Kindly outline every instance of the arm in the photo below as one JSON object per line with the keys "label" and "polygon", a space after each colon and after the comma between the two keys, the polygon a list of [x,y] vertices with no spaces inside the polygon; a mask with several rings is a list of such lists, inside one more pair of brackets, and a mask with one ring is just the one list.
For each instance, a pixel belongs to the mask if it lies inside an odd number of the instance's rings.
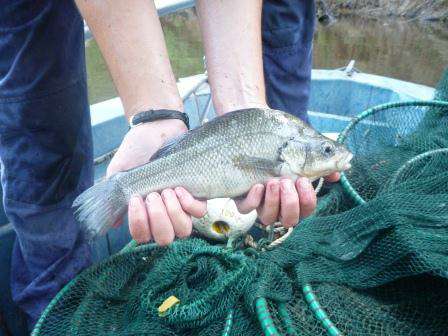
{"label": "arm", "polygon": [[262,57],[261,26],[261,20],[262,0],[247,0],[243,1],[235,0],[218,1],[214,0],[198,0],[197,5],[197,10],[204,43],[209,78],[213,99],[214,106],[218,115],[244,108],[255,107],[267,107],[265,92]]}
{"label": "arm", "polygon": [[[168,59],[161,28],[153,2],[142,0],[134,1],[132,7],[126,1],[95,1],[87,3],[77,0],[80,8],[99,44],[120,94],[128,118],[143,109],[154,108],[183,109]],[[261,54],[261,0],[240,1],[232,0],[221,2],[214,0],[203,0],[198,3],[214,102],[219,115],[243,107],[266,107]],[[129,219],[131,235],[139,242],[146,242],[153,238],[158,244],[165,245],[171,242],[175,236],[184,237],[191,233],[191,216],[202,217],[207,209],[205,203],[194,200],[190,194],[181,188],[163,190],[161,195],[152,192],[145,200],[138,196],[132,198],[129,205]],[[300,178],[295,184],[286,179],[269,181],[266,186],[260,185],[254,186],[245,200],[239,203],[240,210],[245,212],[258,208],[260,217],[266,225],[280,218],[286,227],[296,224],[302,209],[302,217],[311,213],[315,205],[315,195],[308,180]],[[108,168],[107,175],[145,163],[154,152],[168,139],[186,131],[185,126],[178,120],[152,122],[132,129],[126,136]]]}
{"label": "arm", "polygon": [[[261,24],[262,0],[228,0],[224,1],[214,0],[197,0],[197,6],[204,43],[209,77],[215,109],[219,115],[239,109],[254,107],[267,107],[266,101],[262,57]],[[245,213],[257,209],[261,221],[268,225],[280,219],[284,226],[290,227],[296,224],[300,217],[306,217],[312,213],[316,205],[316,196],[309,180],[305,178],[299,178],[296,182],[286,179],[273,179],[265,185],[257,185],[252,188],[245,199],[237,203],[240,211]]]}
{"label": "arm", "polygon": [[[170,65],[161,27],[153,1],[139,0],[133,0],[131,6],[129,1],[121,0],[83,1],[76,0],[77,5],[88,23],[105,59],[123,104],[126,116],[129,120],[136,113],[150,109],[171,109],[183,111],[183,106]],[[132,129],[126,136],[123,142],[108,168],[108,176],[120,170],[128,169],[147,162],[151,154],[169,138],[177,135],[186,131],[185,125],[179,120],[170,120],[146,124]]]}
{"label": "arm", "polygon": [[123,104],[126,116],[129,118],[136,113],[146,109],[155,108],[163,108],[179,110],[183,109],[182,102],[177,89],[175,79],[171,69],[162,30],[153,1],[139,0],[128,1],[124,0],[104,0],[88,1],[76,0],[77,5],[87,22],[99,46],[107,64]]}
{"label": "arm", "polygon": [[[171,109],[184,111],[170,64],[158,15],[153,1],[141,0],[128,1],[124,0],[95,0],[89,1],[75,0],[81,12],[88,23],[106,61],[123,104],[127,119],[139,112],[149,109]],[[177,190],[166,190],[160,195],[156,193],[151,194],[144,200],[139,196],[133,197],[130,202],[128,212],[131,235],[139,242],[145,242],[153,239],[163,246],[172,241],[175,235],[181,237],[188,236],[191,231],[191,214],[201,218],[207,209],[205,203],[194,200],[189,193],[181,188]],[[187,131],[181,120],[161,120],[134,127],[127,133],[107,170],[107,176],[146,163],[152,155],[165,141]]]}

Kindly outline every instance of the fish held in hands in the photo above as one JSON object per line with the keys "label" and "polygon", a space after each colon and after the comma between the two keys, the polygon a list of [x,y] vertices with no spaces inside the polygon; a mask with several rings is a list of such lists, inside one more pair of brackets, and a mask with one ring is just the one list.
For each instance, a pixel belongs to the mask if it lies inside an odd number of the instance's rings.
{"label": "fish held in hands", "polygon": [[183,187],[198,199],[233,198],[245,195],[253,185],[266,182],[274,177],[288,177],[294,179],[301,176],[314,180],[338,171],[349,169],[352,155],[345,146],[325,137],[293,115],[278,110],[266,109],[249,109],[233,112],[218,117],[203,125],[168,143],[157,152],[148,163],[124,172],[120,172],[96,184],[84,192],[74,201],[75,215],[87,237],[91,238],[106,233],[111,226],[126,213],[129,200],[134,195],[145,196],[152,192],[159,192],[167,188]]}

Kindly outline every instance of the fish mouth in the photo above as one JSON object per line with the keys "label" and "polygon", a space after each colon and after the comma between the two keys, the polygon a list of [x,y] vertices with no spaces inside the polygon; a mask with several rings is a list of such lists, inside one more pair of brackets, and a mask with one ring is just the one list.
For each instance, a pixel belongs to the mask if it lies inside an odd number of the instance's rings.
{"label": "fish mouth", "polygon": [[352,152],[351,154],[350,152],[346,157],[340,160],[337,164],[337,168],[341,171],[347,170],[351,168],[351,164],[350,161],[352,160],[353,156]]}

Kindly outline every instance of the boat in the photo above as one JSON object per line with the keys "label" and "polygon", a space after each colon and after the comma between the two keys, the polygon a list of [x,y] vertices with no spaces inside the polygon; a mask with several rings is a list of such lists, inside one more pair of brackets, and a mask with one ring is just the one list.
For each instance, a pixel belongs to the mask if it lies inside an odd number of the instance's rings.
{"label": "boat", "polygon": [[[310,123],[314,128],[332,138],[336,137],[354,117],[361,112],[379,104],[411,100],[429,100],[433,98],[435,89],[430,87],[386,77],[359,72],[355,67],[355,62],[351,61],[347,67],[332,70],[316,69],[312,71],[311,91],[309,111]],[[116,97],[90,106],[95,162],[95,180],[104,177],[107,166],[128,129],[120,98]],[[2,206],[0,208],[0,276],[0,336],[26,335],[27,331],[24,316],[12,302],[9,285],[11,252],[15,236],[12,226],[7,219]],[[178,80],[178,87],[193,128],[198,126],[215,116],[206,72]],[[126,223],[97,240],[92,246],[93,261],[98,262],[120,251],[131,239]],[[159,16],[195,5],[193,1],[182,1],[171,0],[158,3]],[[85,36],[89,36],[88,27]]]}
{"label": "boat", "polygon": [[[349,67],[344,69],[330,70],[313,70],[312,74],[309,116],[311,125],[319,131],[333,138],[347,126],[354,116],[369,108],[383,103],[413,100],[429,100],[433,98],[434,88],[390,78],[352,71]],[[107,166],[120,143],[128,128],[120,98],[116,97],[90,106],[93,135],[95,164],[95,179],[99,179],[104,176]],[[0,306],[1,322],[5,325],[12,335],[26,335],[25,318],[14,305],[9,293],[10,259],[15,235],[12,225],[8,223],[2,206],[0,206],[0,270],[0,291],[5,294],[1,296]],[[206,73],[179,79],[178,87],[193,128],[198,126],[215,116]],[[94,261],[98,262],[122,249],[131,239],[126,223],[97,240],[92,246]],[[8,336],[0,327],[0,336]]]}

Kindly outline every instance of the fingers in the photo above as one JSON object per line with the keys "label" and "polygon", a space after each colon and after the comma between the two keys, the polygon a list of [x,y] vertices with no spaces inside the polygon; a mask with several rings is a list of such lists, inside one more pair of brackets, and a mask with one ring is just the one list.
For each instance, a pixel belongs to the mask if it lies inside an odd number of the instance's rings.
{"label": "fingers", "polygon": [[264,193],[265,187],[261,184],[257,184],[252,187],[247,195],[244,199],[240,200],[236,200],[235,203],[237,207],[239,212],[243,214],[246,214],[258,208],[263,200]]}
{"label": "fingers", "polygon": [[326,181],[334,183],[335,182],[339,181],[340,177],[340,173],[338,172],[336,172],[326,177],[325,178]]}
{"label": "fingers", "polygon": [[[118,172],[133,168],[148,162],[150,158],[162,145],[166,140],[177,136],[184,133],[186,130],[185,124],[181,121],[172,119],[173,120],[159,120],[141,125],[130,130],[126,134],[118,149],[107,168],[106,177],[109,177]],[[149,133],[152,137],[147,137]]]}
{"label": "fingers", "polygon": [[112,227],[114,228],[117,228],[121,225],[123,221],[122,222],[122,218],[118,219],[117,220],[113,225],[112,223]]}
{"label": "fingers", "polygon": [[298,178],[295,184],[298,192],[298,196],[300,203],[300,216],[303,218],[307,217],[311,215],[316,207],[317,201],[317,197],[312,185],[310,181],[306,178]]}
{"label": "fingers", "polygon": [[108,178],[120,171],[124,170],[124,168],[118,163],[118,159],[115,159],[114,161],[115,156],[107,168],[106,173],[106,178]]}
{"label": "fingers", "polygon": [[175,192],[179,200],[181,206],[184,211],[189,214],[197,218],[201,218],[206,214],[207,210],[207,205],[205,201],[201,201],[194,199],[192,195],[188,191],[181,187],[175,188]]}
{"label": "fingers", "polygon": [[152,237],[149,225],[147,213],[145,205],[143,200],[141,196],[134,196],[130,199],[128,213],[129,227],[130,233],[133,238],[138,243],[145,243],[151,240]]}
{"label": "fingers", "polygon": [[261,222],[265,225],[269,225],[273,223],[277,220],[279,214],[280,204],[280,184],[278,180],[271,180],[267,182],[266,187],[264,202],[258,210],[259,218]]}
{"label": "fingers", "polygon": [[[173,241],[175,236],[182,238],[190,236],[192,229],[192,223],[190,215],[199,218],[203,217],[207,211],[206,202],[194,199],[190,193],[183,188],[179,187],[174,190],[170,189],[164,190],[161,195],[154,193],[148,195],[145,203],[140,196],[136,196],[131,199],[129,206],[129,219],[131,235],[139,243],[147,242],[153,238],[160,245],[167,245]],[[236,202],[240,212],[245,214],[257,208],[260,221],[267,226],[280,219],[283,227],[291,227],[297,224],[300,217],[307,217],[314,211],[317,201],[315,192],[309,180],[305,178],[299,178],[295,183],[288,179],[267,181],[266,187],[259,185],[252,187],[245,199]],[[333,179],[339,178],[333,174],[328,178]]]}
{"label": "fingers", "polygon": [[106,178],[108,178],[117,173],[121,171],[128,170],[126,169],[132,168],[132,161],[130,160],[126,160],[123,156],[123,152],[124,151],[120,150],[123,145],[123,143],[115,154],[112,158],[106,170]]}
{"label": "fingers", "polygon": [[[264,197],[264,201],[258,209],[259,219],[264,225],[269,225],[279,220],[284,227],[291,227],[297,224],[300,218],[304,218],[312,214],[316,206],[317,198],[311,183],[307,178],[299,178],[295,183],[289,179],[273,180],[269,181],[266,185],[266,189]],[[255,193],[251,194],[251,190],[245,200],[242,200],[239,206],[240,209],[243,203],[243,211],[245,203],[249,197],[254,197]]]}
{"label": "fingers", "polygon": [[175,235],[180,238],[188,237],[191,233],[192,229],[192,222],[191,217],[186,214],[183,210],[178,199],[176,193],[171,189],[165,189],[161,195],[169,217],[173,227]]}
{"label": "fingers", "polygon": [[285,179],[280,181],[280,201],[281,203],[280,220],[283,226],[288,228],[293,226],[297,224],[300,216],[301,205],[299,201],[299,196],[294,184],[291,180]]}
{"label": "fingers", "polygon": [[171,222],[164,203],[161,197],[158,193],[150,193],[146,198],[146,210],[148,214],[149,224],[152,235],[156,243],[162,246],[165,246],[169,244],[174,240],[175,234],[173,226]]}
{"label": "fingers", "polygon": [[161,195],[154,193],[149,194],[146,198],[146,202],[139,196],[132,197],[130,201],[128,214],[129,220],[129,225],[131,236],[139,243],[146,243],[152,239],[158,244],[162,246],[167,245],[173,241],[175,236],[182,238],[188,237],[192,231],[192,222],[190,214],[198,218],[203,217],[207,211],[206,202],[195,200],[184,188],[177,188],[180,190],[165,189]]}

